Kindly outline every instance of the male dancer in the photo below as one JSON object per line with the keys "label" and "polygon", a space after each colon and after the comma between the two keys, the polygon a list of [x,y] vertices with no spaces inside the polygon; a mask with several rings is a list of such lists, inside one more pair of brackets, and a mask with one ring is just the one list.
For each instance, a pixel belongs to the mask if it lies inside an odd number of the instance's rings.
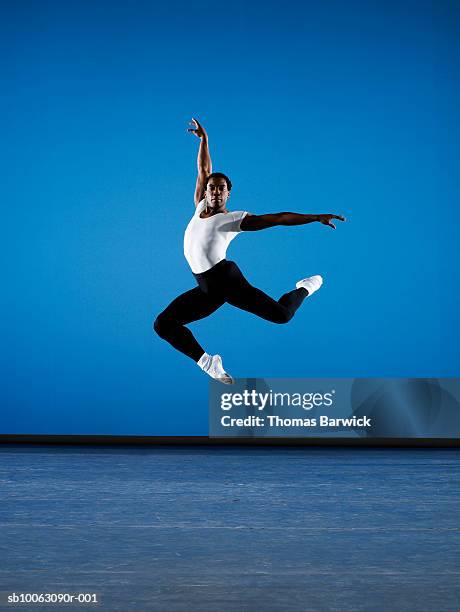
{"label": "male dancer", "polygon": [[226,259],[226,253],[229,243],[242,231],[255,231],[282,225],[301,225],[317,221],[336,229],[331,219],[345,220],[343,216],[331,214],[300,214],[289,212],[255,215],[245,211],[229,211],[226,207],[232,187],[230,179],[222,173],[213,173],[206,130],[194,117],[187,130],[201,139],[197,161],[198,171],[194,200],[195,212],[186,229],[184,237],[184,254],[199,285],[177,297],[155,320],[154,329],[160,337],[166,340],[175,348],[191,358],[210,376],[226,384],[233,384],[235,380],[224,370],[220,355],[208,355],[185,325],[210,315],[226,302],[274,323],[288,323],[306,297],[311,295],[323,284],[322,276],[316,275],[298,281],[295,289],[285,294],[277,301],[249,283],[235,263]]}

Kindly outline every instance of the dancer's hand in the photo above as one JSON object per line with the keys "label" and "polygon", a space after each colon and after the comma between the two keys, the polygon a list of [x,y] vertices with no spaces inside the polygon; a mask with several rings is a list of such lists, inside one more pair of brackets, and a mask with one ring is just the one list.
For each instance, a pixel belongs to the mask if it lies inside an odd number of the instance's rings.
{"label": "dancer's hand", "polygon": [[317,215],[318,221],[333,228],[334,229],[336,229],[336,226],[330,221],[333,219],[337,219],[341,221],[345,221],[344,217],[340,215],[328,214],[319,214],[321,215]]}
{"label": "dancer's hand", "polygon": [[207,137],[207,135],[206,131],[200,123],[194,118],[192,118],[192,119],[189,123],[189,125],[193,125],[195,127],[189,128],[186,130],[189,132],[194,133],[197,137],[202,138]]}

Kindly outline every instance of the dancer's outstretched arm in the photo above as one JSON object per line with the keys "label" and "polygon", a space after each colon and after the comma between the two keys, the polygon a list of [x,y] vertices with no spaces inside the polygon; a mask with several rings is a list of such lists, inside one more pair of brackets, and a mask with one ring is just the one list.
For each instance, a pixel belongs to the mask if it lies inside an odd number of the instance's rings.
{"label": "dancer's outstretched arm", "polygon": [[254,231],[282,225],[289,226],[306,224],[317,221],[336,229],[336,226],[332,223],[331,219],[337,219],[345,222],[345,218],[341,215],[329,214],[303,214],[288,212],[280,212],[280,213],[257,215],[253,215],[249,213],[242,219],[240,226],[241,230],[246,231]]}
{"label": "dancer's outstretched arm", "polygon": [[193,129],[188,127],[188,131],[195,134],[201,140],[197,160],[198,175],[197,178],[194,198],[195,206],[203,199],[205,189],[204,187],[206,178],[212,173],[212,165],[211,158],[209,153],[208,136],[205,129],[203,127],[194,117],[189,125],[194,125]]}

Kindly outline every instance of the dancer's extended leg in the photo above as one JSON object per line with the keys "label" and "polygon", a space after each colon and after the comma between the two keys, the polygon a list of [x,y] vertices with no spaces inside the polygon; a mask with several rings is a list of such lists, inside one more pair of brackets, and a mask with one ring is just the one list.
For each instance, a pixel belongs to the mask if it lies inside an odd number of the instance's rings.
{"label": "dancer's extended leg", "polygon": [[203,292],[198,286],[175,298],[164,311],[158,315],[153,326],[158,335],[167,341],[175,348],[191,358],[195,361],[198,362],[205,352],[201,346],[196,340],[192,333],[185,325],[208,316],[217,310],[225,301],[215,296],[212,297]]}
{"label": "dancer's extended leg", "polygon": [[237,284],[231,286],[226,296],[228,303],[274,323],[286,323],[291,320],[297,310],[308,295],[308,291],[303,288],[296,289],[289,292],[280,297],[278,302],[261,290],[253,286],[241,275]]}

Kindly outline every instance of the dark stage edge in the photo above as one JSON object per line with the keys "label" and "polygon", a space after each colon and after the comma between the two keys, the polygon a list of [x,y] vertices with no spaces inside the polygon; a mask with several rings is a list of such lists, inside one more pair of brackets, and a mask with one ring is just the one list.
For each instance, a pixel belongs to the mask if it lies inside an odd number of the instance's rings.
{"label": "dark stage edge", "polygon": [[311,446],[334,447],[359,447],[428,448],[460,448],[460,438],[253,438],[212,438],[205,436],[140,436],[62,435],[12,434],[2,434],[0,438],[0,444],[22,444],[95,445],[153,445],[188,445],[213,446],[217,445],[242,446],[272,446],[307,447]]}

